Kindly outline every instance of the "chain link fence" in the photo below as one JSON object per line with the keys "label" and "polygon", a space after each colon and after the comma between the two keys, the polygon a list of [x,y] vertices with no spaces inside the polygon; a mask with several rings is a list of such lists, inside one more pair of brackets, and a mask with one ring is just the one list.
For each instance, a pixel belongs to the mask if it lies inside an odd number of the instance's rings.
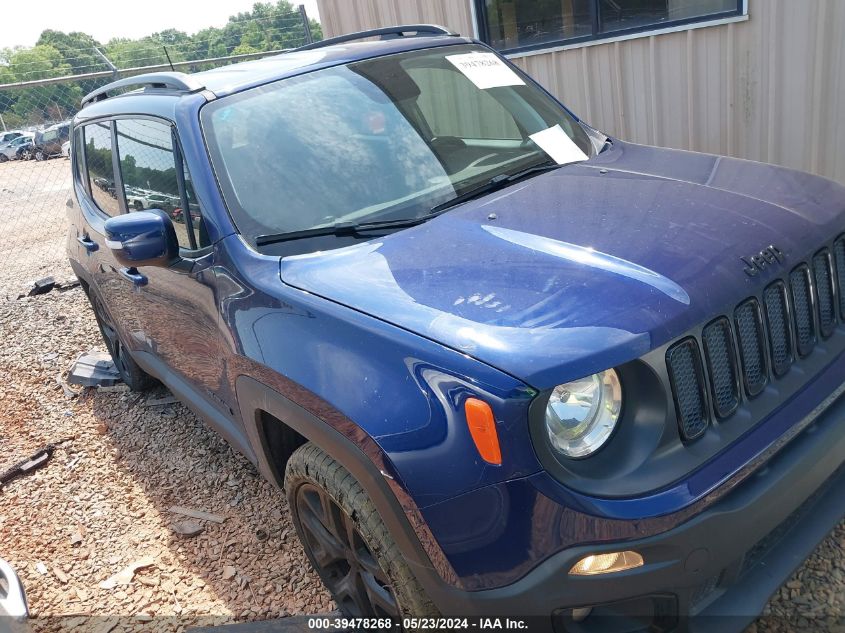
{"label": "chain link fence", "polygon": [[0,301],[12,299],[27,291],[34,281],[50,276],[59,281],[72,277],[65,253],[66,230],[66,205],[72,194],[70,162],[70,123],[84,95],[116,79],[154,71],[171,70],[195,72],[284,52],[322,37],[319,24],[308,18],[304,9],[282,1],[275,5],[263,5],[264,13],[244,19],[241,13],[221,29],[208,28],[192,36],[170,30],[137,41],[113,40],[103,48],[90,38],[90,45],[78,45],[82,35],[45,31],[35,48],[0,51]]}

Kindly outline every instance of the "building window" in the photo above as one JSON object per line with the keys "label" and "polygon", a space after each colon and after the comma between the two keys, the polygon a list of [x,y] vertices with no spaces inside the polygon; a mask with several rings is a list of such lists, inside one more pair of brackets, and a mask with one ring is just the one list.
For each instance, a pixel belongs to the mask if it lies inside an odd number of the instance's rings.
{"label": "building window", "polygon": [[640,32],[742,15],[744,10],[744,0],[473,0],[476,4],[480,38],[497,49],[506,52],[515,52],[614,37]]}

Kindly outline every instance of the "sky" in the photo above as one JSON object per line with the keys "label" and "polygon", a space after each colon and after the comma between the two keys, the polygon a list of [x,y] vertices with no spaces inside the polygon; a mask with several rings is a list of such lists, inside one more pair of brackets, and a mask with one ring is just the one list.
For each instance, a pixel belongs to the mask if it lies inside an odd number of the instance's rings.
{"label": "sky", "polygon": [[[5,0],[3,10],[3,25],[0,29],[0,48],[19,46],[33,46],[44,29],[52,29],[66,32],[83,31],[103,43],[115,37],[137,38],[170,28],[174,28],[192,34],[206,27],[223,27],[229,16],[251,9],[255,0],[153,0],[41,0],[35,3]],[[316,0],[291,0],[294,5],[304,4],[309,17],[319,19]]]}

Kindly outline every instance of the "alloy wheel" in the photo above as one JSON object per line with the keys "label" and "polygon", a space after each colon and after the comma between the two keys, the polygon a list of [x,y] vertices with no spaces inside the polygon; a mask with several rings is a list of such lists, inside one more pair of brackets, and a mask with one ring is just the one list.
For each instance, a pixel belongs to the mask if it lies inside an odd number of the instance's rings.
{"label": "alloy wheel", "polygon": [[390,581],[367,546],[354,522],[326,491],[312,484],[304,483],[296,492],[296,510],[304,537],[304,544],[309,557],[340,608],[351,617],[399,617],[399,609],[390,586]]}

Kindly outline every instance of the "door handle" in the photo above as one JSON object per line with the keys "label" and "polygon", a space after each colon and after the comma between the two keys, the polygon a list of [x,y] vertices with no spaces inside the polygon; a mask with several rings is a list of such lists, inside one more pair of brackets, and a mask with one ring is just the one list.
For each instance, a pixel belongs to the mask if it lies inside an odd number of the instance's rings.
{"label": "door handle", "polygon": [[131,282],[138,287],[146,285],[148,281],[148,278],[142,274],[138,272],[137,268],[134,267],[130,268],[122,268],[118,271],[122,277]]}
{"label": "door handle", "polygon": [[85,249],[89,253],[97,251],[100,246],[86,235],[83,235],[77,238],[77,240]]}

